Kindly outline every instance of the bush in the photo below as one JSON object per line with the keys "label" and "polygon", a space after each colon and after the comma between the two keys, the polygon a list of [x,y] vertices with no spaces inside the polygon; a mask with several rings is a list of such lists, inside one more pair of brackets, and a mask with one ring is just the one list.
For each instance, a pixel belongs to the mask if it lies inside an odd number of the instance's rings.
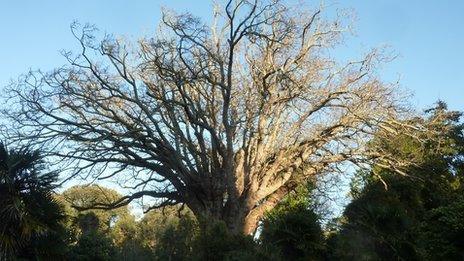
{"label": "bush", "polygon": [[262,230],[260,238],[263,246],[261,247],[274,249],[274,252],[280,252],[281,259],[300,260],[323,260],[325,249],[325,240],[322,229],[319,223],[319,217],[311,207],[307,188],[301,188],[295,195],[291,195],[274,209],[268,213],[263,221]]}

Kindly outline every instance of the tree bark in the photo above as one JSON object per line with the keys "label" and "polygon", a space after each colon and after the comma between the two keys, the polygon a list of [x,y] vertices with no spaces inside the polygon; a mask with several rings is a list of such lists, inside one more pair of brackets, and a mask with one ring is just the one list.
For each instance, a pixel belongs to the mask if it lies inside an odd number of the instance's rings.
{"label": "tree bark", "polygon": [[[229,201],[224,204],[206,204],[190,206],[199,221],[201,229],[205,229],[212,225],[222,222],[224,223],[231,234],[253,235],[256,231],[259,225],[259,221],[265,216],[266,212],[272,210],[288,193],[288,192],[296,186],[288,185],[280,188],[264,199],[261,200],[257,200],[255,195],[239,199],[233,202]],[[258,201],[262,202],[258,205]]]}

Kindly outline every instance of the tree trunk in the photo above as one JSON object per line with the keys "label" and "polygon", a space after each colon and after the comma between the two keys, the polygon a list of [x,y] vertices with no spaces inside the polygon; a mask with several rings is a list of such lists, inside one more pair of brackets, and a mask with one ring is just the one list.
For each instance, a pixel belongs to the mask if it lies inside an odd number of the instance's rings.
{"label": "tree trunk", "polygon": [[258,227],[260,221],[264,216],[266,212],[274,208],[288,192],[290,188],[288,187],[281,187],[269,196],[258,205],[256,201],[248,200],[239,200],[232,202],[228,202],[223,205],[213,204],[209,206],[209,208],[203,205],[201,210],[193,210],[202,227],[202,229],[219,222],[223,222],[231,234],[253,235]]}
{"label": "tree trunk", "polygon": [[226,226],[230,234],[237,235],[241,234],[244,235],[253,235],[256,230],[258,226],[258,223],[261,217],[249,216],[244,216],[244,214],[236,213],[225,216],[205,215],[197,216],[200,225],[200,229],[206,229],[211,226],[220,223],[224,223]]}

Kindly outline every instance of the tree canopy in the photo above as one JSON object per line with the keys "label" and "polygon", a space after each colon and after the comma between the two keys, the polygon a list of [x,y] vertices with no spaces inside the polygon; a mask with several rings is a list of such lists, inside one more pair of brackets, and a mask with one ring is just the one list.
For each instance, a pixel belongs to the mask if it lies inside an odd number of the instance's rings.
{"label": "tree canopy", "polygon": [[362,165],[374,160],[401,173],[407,162],[365,145],[373,134],[389,136],[421,128],[400,121],[405,109],[394,85],[383,83],[376,75],[377,64],[387,60],[382,51],[376,49],[346,64],[339,64],[329,53],[341,42],[350,25],[342,15],[328,20],[323,8],[315,9],[289,5],[283,1],[268,0],[240,1],[229,0],[217,4],[210,25],[189,14],[179,14],[169,11],[163,12],[160,34],[140,40],[135,46],[108,35],[100,43],[94,36],[92,27],[71,27],[82,50],[79,54],[64,53],[70,64],[49,73],[32,72],[10,87],[5,115],[12,124],[9,139],[41,146],[47,156],[55,158],[56,167],[69,177],[82,176],[91,179],[115,178],[133,189],[131,193],[111,203],[99,203],[95,207],[117,208],[142,197],[154,197],[147,209],[185,203],[198,218],[223,220],[231,232],[250,234],[255,230],[260,219],[300,183],[324,172],[337,170],[336,166],[347,161]]}

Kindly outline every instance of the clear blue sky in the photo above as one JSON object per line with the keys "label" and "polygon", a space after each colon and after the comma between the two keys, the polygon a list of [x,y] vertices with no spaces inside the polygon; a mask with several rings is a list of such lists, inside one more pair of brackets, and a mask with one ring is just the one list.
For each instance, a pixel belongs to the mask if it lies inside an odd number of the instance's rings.
{"label": "clear blue sky", "polygon": [[[464,0],[445,1],[427,0],[423,1],[415,0],[406,1],[396,0],[344,0],[335,6],[341,8],[353,8],[357,14],[358,20],[355,25],[357,37],[349,40],[339,52],[341,56],[356,58],[369,48],[389,44],[401,57],[383,68],[382,75],[385,79],[394,79],[400,74],[402,86],[412,91],[415,95],[411,101],[417,108],[423,108],[439,99],[446,101],[452,109],[464,110]],[[200,16],[207,17],[212,4],[208,0],[138,0],[134,1],[112,0],[69,0],[65,1],[51,0],[38,1],[30,0],[18,0],[12,1],[0,0],[0,87],[5,86],[9,81],[30,68],[48,70],[63,64],[64,60],[58,52],[63,49],[70,50],[76,49],[76,44],[70,32],[69,25],[73,20],[97,25],[101,31],[136,38],[152,33],[159,19],[160,7],[164,6],[179,11],[190,11]]]}

